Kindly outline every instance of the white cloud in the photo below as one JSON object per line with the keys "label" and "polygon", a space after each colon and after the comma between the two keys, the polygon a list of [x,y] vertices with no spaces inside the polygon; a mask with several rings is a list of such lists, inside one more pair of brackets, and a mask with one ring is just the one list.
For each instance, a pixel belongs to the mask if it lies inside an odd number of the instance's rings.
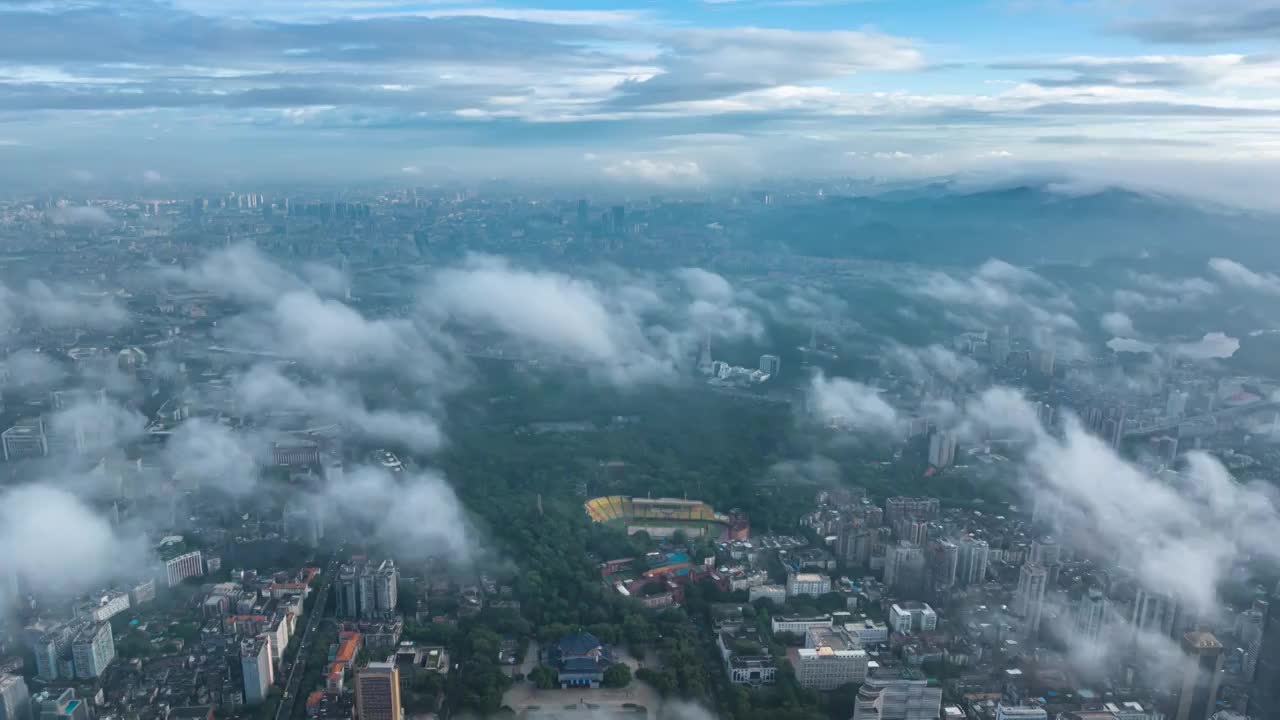
{"label": "white cloud", "polygon": [[697,162],[690,160],[658,160],[643,158],[625,159],[607,165],[602,169],[605,175],[615,180],[631,182],[639,182],[663,185],[697,185],[706,183],[708,178]]}
{"label": "white cloud", "polygon": [[1280,295],[1280,277],[1269,273],[1259,273],[1252,270],[1240,263],[1226,258],[1212,258],[1208,263],[1209,269],[1213,272],[1224,282],[1230,285],[1254,291],[1272,295]]}
{"label": "white cloud", "polygon": [[1172,344],[1171,349],[1174,353],[1196,360],[1223,359],[1231,357],[1240,348],[1240,340],[1220,332],[1212,332],[1204,335],[1199,341]]}
{"label": "white cloud", "polygon": [[1028,495],[1057,509],[1058,534],[1096,557],[1104,557],[1129,570],[1151,591],[1172,593],[1194,611],[1209,612],[1217,607],[1216,586],[1229,575],[1234,563],[1255,555],[1280,560],[1280,552],[1270,540],[1280,529],[1280,521],[1272,495],[1260,487],[1238,484],[1217,461],[1204,453],[1190,453],[1187,473],[1152,475],[1120,458],[1103,440],[1086,432],[1075,418],[1068,417],[1061,435],[1051,434],[1039,425],[1034,408],[1016,391],[999,387],[986,393],[967,410],[971,425],[1021,436],[1029,443],[1023,480]]}
{"label": "white cloud", "polygon": [[556,272],[520,268],[503,259],[476,256],[458,266],[441,269],[429,277],[420,294],[420,312],[436,324],[450,319],[468,329],[493,333],[530,350],[586,368],[596,379],[619,385],[674,381],[680,368],[691,364],[704,337],[723,338],[758,337],[763,328],[753,312],[742,303],[729,283],[720,276],[700,270],[686,269],[677,273],[686,292],[679,295],[659,292],[659,280],[616,272],[600,282]]}
{"label": "white cloud", "polygon": [[816,373],[807,389],[806,398],[810,413],[822,422],[839,428],[862,432],[894,434],[900,430],[899,415],[895,408],[882,398],[876,389],[858,382],[838,377],[829,379],[821,373]]}
{"label": "white cloud", "polygon": [[1103,315],[1100,321],[1100,325],[1103,330],[1115,336],[1124,337],[1133,337],[1137,335],[1132,319],[1126,314],[1122,312],[1108,312]]}
{"label": "white cloud", "polygon": [[282,411],[301,411],[319,421],[340,424],[355,435],[376,442],[405,447],[418,452],[432,452],[444,443],[444,434],[437,419],[422,409],[404,410],[393,408],[370,408],[356,389],[331,380],[320,384],[303,384],[286,377],[273,367],[259,364],[236,379],[233,389],[242,410],[251,414],[264,414]]}
{"label": "white cloud", "polygon": [[62,206],[49,211],[50,220],[56,225],[106,226],[115,224],[115,220],[108,214],[104,208],[96,206]]}
{"label": "white cloud", "polygon": [[[0,583],[7,583],[17,574],[34,593],[76,593],[88,591],[113,578],[128,578],[142,572],[150,558],[145,545],[140,539],[126,538],[116,533],[106,519],[92,510],[72,492],[44,484],[27,484],[0,489],[0,543],[5,549],[0,555]],[[0,604],[6,599],[0,591]]]}
{"label": "white cloud", "polygon": [[239,431],[202,418],[192,418],[182,422],[172,433],[165,444],[164,461],[179,480],[191,480],[204,487],[216,487],[235,496],[247,495],[255,489],[262,462],[269,455],[265,433]]}
{"label": "white cloud", "polygon": [[474,530],[459,499],[443,476],[431,470],[395,475],[380,467],[361,466],[344,475],[342,484],[327,486],[322,498],[330,513],[330,523],[357,523],[371,533],[372,538],[394,550],[398,558],[417,560],[429,557],[445,557],[449,562],[461,565],[476,559],[480,551]]}

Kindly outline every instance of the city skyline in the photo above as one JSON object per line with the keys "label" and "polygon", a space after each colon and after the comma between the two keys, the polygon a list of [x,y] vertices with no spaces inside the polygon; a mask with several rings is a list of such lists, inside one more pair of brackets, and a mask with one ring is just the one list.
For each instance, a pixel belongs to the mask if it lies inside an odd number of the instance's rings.
{"label": "city skyline", "polygon": [[1266,1],[1070,2],[1031,0],[848,2],[825,0],[743,0],[621,5],[615,3],[319,2],[51,2],[20,0],[0,7],[0,182],[80,187],[129,186],[166,190],[226,179],[429,182],[494,178],[693,189],[790,175],[915,179],[957,175],[981,183],[1031,175],[1055,177],[1067,187],[1116,184],[1190,194],[1247,206],[1272,206],[1271,196],[1244,179],[1277,178],[1273,149],[1280,66],[1266,51],[1275,31]]}

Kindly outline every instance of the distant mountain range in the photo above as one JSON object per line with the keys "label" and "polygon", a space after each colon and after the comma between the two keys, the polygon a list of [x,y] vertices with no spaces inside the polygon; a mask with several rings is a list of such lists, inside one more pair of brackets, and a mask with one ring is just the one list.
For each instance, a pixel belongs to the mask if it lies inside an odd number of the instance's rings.
{"label": "distant mountain range", "polygon": [[1107,189],[1085,193],[1061,192],[1051,184],[1017,186],[968,192],[942,182],[872,196],[827,198],[807,204],[784,206],[755,219],[743,231],[749,243],[757,249],[826,257],[853,257],[938,264],[971,264],[995,257],[1020,264],[1081,263],[1105,258],[1169,253],[1210,256],[1223,254],[1272,267],[1280,266],[1280,248],[1275,247],[1280,217],[1209,206],[1189,200],[1152,195],[1121,189]]}

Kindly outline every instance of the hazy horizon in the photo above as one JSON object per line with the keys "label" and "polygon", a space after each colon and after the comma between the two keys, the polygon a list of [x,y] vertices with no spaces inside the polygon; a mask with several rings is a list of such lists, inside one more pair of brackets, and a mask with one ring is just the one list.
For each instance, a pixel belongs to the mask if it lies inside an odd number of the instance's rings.
{"label": "hazy horizon", "polygon": [[0,3],[0,183],[5,187],[151,187],[158,192],[229,182],[473,182],[489,179],[687,189],[722,187],[770,178],[837,177],[908,181],[956,176],[1001,179],[1046,175],[1196,196],[1248,207],[1275,207],[1265,187],[1280,178],[1275,156],[1280,62],[1267,50],[1277,31],[1266,2],[995,0],[892,2],[833,0],[707,0],[685,3],[505,2],[363,0],[284,2],[6,0]]}

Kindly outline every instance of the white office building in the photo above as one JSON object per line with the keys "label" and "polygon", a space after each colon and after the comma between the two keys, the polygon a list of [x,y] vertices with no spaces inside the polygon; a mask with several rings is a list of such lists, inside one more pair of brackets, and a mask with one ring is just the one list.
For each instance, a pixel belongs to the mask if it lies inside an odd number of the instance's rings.
{"label": "white office building", "polygon": [[777,606],[781,606],[785,604],[787,594],[786,587],[779,585],[759,585],[748,589],[748,596],[749,602],[753,603],[759,599],[765,599],[770,601]]}
{"label": "white office building", "polygon": [[240,653],[244,684],[245,705],[259,705],[266,700],[273,678],[272,660],[267,640],[263,636],[242,642]]}
{"label": "white office building", "polygon": [[204,570],[202,556],[200,551],[194,551],[176,556],[166,561],[165,566],[167,585],[172,588],[190,577],[199,577],[204,575]]}
{"label": "white office building", "polygon": [[773,633],[787,632],[803,636],[813,628],[833,628],[833,619],[831,615],[822,615],[813,617],[783,617],[775,616],[771,618],[771,629]]}
{"label": "white office building", "polygon": [[816,573],[788,573],[787,596],[792,597],[803,595],[817,596],[830,593],[832,588],[831,579],[827,576]]}
{"label": "white office building", "polygon": [[123,592],[115,591],[109,591],[97,599],[96,603],[90,606],[89,615],[94,622],[106,622],[116,615],[130,608],[129,594]]}
{"label": "white office building", "polygon": [[759,366],[760,371],[767,374],[772,377],[777,377],[780,371],[781,365],[781,357],[774,355],[766,354],[761,356]]}
{"label": "white office building", "polygon": [[889,623],[895,632],[907,635],[914,633],[935,631],[937,624],[937,614],[928,604],[919,602],[904,602],[895,604],[890,608]]}
{"label": "white office building", "polygon": [[1022,706],[1007,706],[1003,704],[998,704],[996,711],[996,720],[1047,720],[1048,716],[1046,710],[1040,707]]}
{"label": "white office building", "polygon": [[897,668],[869,667],[866,678],[859,691],[852,720],[937,720],[941,712],[942,688],[930,685],[924,674],[917,669],[903,667]]}
{"label": "white office building", "polygon": [[90,679],[99,677],[116,656],[113,636],[109,622],[89,623],[74,636],[72,643],[72,653],[75,675],[79,679]]}
{"label": "white office building", "polygon": [[865,677],[868,661],[868,654],[863,649],[837,649],[831,646],[824,645],[816,648],[799,648],[794,659],[797,682],[804,688],[825,691],[832,690],[842,685],[862,682]]}
{"label": "white office building", "polygon": [[21,676],[0,674],[0,720],[31,720],[31,701],[28,688]]}

